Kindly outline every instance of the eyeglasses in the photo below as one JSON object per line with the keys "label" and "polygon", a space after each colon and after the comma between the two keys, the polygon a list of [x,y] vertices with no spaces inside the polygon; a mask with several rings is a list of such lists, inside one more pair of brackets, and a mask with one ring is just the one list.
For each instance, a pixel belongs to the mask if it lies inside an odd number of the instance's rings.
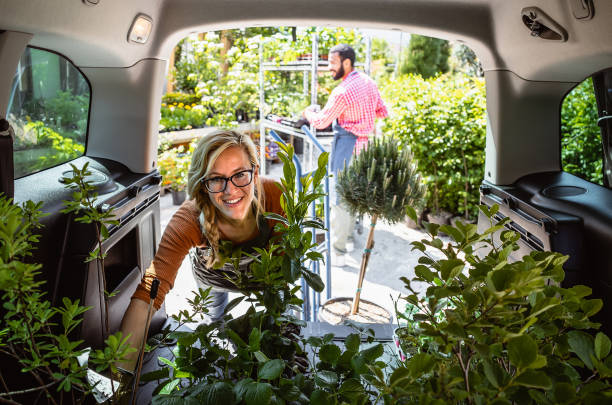
{"label": "eyeglasses", "polygon": [[243,187],[247,186],[252,182],[254,169],[249,169],[238,172],[229,177],[216,177],[208,179],[203,179],[202,181],[207,190],[212,193],[219,193],[225,191],[228,181],[231,181],[234,186],[239,187]]}

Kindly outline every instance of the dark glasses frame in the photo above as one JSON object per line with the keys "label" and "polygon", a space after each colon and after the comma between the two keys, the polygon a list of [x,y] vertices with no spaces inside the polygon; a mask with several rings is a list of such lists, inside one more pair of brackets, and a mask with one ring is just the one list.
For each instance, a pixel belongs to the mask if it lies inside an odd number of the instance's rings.
{"label": "dark glasses frame", "polygon": [[[208,192],[213,193],[220,193],[225,191],[227,187],[228,181],[231,181],[234,186],[241,188],[245,187],[251,184],[253,180],[255,168],[250,168],[252,169],[243,170],[236,173],[229,177],[216,176],[216,177],[206,179],[202,179],[201,181]],[[243,185],[239,185],[234,182],[234,177],[245,173],[250,173],[250,179],[248,183]],[[224,184],[222,189],[218,191],[212,191],[209,186],[209,182],[213,180],[224,180]]]}

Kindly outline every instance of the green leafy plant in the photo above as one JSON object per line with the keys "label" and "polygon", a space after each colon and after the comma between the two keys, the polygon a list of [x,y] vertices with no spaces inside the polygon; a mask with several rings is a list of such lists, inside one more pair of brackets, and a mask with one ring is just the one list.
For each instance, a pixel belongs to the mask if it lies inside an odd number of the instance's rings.
{"label": "green leafy plant", "polygon": [[595,183],[603,185],[602,144],[600,129],[597,123],[598,117],[597,104],[592,81],[589,77],[570,92],[563,101],[561,108],[561,157],[563,170]]}
{"label": "green leafy plant", "polygon": [[181,191],[185,189],[187,181],[187,176],[191,158],[192,148],[191,146],[187,152],[183,146],[179,146],[178,148],[170,148],[160,153],[158,157],[158,169],[162,177],[162,186],[166,186],[175,191]]}
{"label": "green leafy plant", "polygon": [[[14,404],[35,402],[37,397],[45,396],[50,404],[73,403],[83,400],[94,389],[87,380],[87,364],[83,364],[78,360],[87,351],[83,346],[83,341],[74,339],[75,328],[80,324],[82,314],[90,308],[79,305],[79,301],[63,298],[62,305],[55,307],[46,299],[42,290],[43,282],[39,280],[41,266],[28,260],[40,239],[36,232],[41,226],[40,222],[42,202],[36,203],[28,201],[21,205],[14,204],[4,196],[0,196],[0,291],[2,295],[3,309],[0,321],[0,352],[3,362],[14,362],[14,368],[11,373],[6,373],[7,368],[3,368],[0,374],[1,385],[0,402]],[[89,353],[89,365],[100,371],[111,369],[130,351],[120,333],[108,337],[106,347]],[[16,379],[19,388],[10,388]]]}
{"label": "green leafy plant", "polygon": [[[172,331],[168,337],[177,339],[174,360],[162,359],[166,366],[160,370],[143,376],[143,380],[162,380],[153,399],[154,404],[190,403],[211,404],[225,403],[250,405],[287,403],[304,404],[364,403],[378,395],[367,387],[367,376],[373,375],[368,365],[373,365],[382,353],[382,347],[372,342],[371,334],[365,338],[369,345],[360,346],[361,337],[357,334],[349,336],[345,350],[341,349],[332,342],[333,335],[304,339],[299,336],[302,323],[292,313],[302,304],[297,283],[303,277],[310,287],[320,292],[324,287],[322,279],[307,268],[306,262],[322,260],[321,254],[315,251],[310,228],[323,229],[320,219],[308,217],[309,207],[321,194],[307,190],[317,189],[326,174],[327,152],[319,157],[317,170],[300,179],[303,191],[297,191],[296,169],[293,163],[293,147],[282,146],[279,155],[284,164],[283,177],[279,185],[282,190],[281,203],[285,216],[269,213],[268,218],[278,221],[275,227],[276,234],[267,248],[256,250],[248,274],[236,274],[230,278],[243,294],[227,305],[226,313],[244,300],[251,303],[245,314],[236,318],[226,315],[224,325],[217,323],[199,325],[194,332]],[[241,250],[223,243],[220,249],[222,263],[236,263],[243,255]],[[193,312],[205,311],[209,292],[200,290],[190,304]],[[174,317],[177,323],[195,319],[187,310]],[[309,351],[315,354],[314,360],[308,356]]]}
{"label": "green leafy plant", "polygon": [[[414,249],[422,252],[412,280],[401,278],[411,294],[402,298],[419,310],[408,315],[413,327],[404,342],[413,348],[404,364],[395,370],[387,380],[377,379],[377,385],[387,403],[445,403],[544,404],[571,403],[592,404],[609,403],[612,396],[612,360],[610,339],[603,333],[595,331],[600,326],[589,319],[603,307],[600,299],[588,299],[592,289],[581,285],[566,288],[559,286],[564,277],[563,264],[568,257],[552,252],[533,252],[517,261],[510,260],[510,254],[518,249],[519,234],[504,229],[507,218],[493,225],[493,218],[499,208],[482,206],[481,210],[492,226],[478,234],[476,225],[458,222],[455,227],[426,224],[430,238],[412,244]],[[439,230],[450,236],[452,241],[446,243],[437,237]],[[414,284],[423,284],[427,287],[425,295],[419,295]],[[444,255],[438,260],[428,253],[431,248]]]}
{"label": "green leafy plant", "polygon": [[63,201],[65,208],[60,212],[74,215],[74,221],[86,224],[92,224],[95,234],[96,247],[91,251],[85,262],[96,261],[99,278],[102,283],[101,290],[105,293],[101,297],[105,302],[99,306],[104,308],[105,317],[103,322],[101,321],[101,328],[107,337],[109,334],[108,309],[108,300],[113,294],[107,291],[106,280],[106,275],[104,269],[104,260],[107,254],[102,252],[102,244],[109,236],[109,227],[119,224],[114,217],[113,209],[101,210],[98,207],[97,194],[88,178],[92,174],[89,168],[89,162],[87,162],[80,168],[71,163],[71,177],[63,177],[63,182],[66,187],[73,190],[72,196],[72,200]]}
{"label": "green leafy plant", "polygon": [[486,110],[484,79],[457,74],[427,79],[411,75],[402,76],[381,87],[383,97],[390,102],[390,117],[385,122],[384,132],[398,138],[403,146],[410,148],[418,164],[418,169],[427,187],[427,207],[436,213],[442,210],[462,214],[467,219],[476,217],[479,201],[479,186],[484,176],[484,161]]}
{"label": "green leafy plant", "polygon": [[375,139],[369,143],[367,148],[358,155],[349,166],[345,166],[338,176],[336,187],[339,196],[353,214],[358,215],[366,214],[370,216],[371,222],[367,243],[363,253],[357,290],[352,309],[352,314],[357,314],[359,307],[360,294],[371,251],[374,245],[374,229],[379,217],[393,224],[406,217],[406,211],[407,207],[420,206],[424,193],[420,177],[412,160],[412,156],[407,148],[400,149],[397,141],[391,137],[383,140]]}

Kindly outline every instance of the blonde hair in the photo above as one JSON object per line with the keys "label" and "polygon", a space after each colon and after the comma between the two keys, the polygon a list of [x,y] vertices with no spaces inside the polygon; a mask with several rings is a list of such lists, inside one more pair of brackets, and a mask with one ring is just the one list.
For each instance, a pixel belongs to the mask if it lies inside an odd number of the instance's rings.
{"label": "blonde hair", "polygon": [[[218,130],[200,139],[193,153],[188,175],[187,190],[189,197],[195,200],[197,206],[201,212],[202,231],[207,240],[212,251],[212,255],[208,256],[206,265],[210,268],[218,261],[219,251],[219,231],[217,223],[218,213],[209,196],[208,192],[201,181],[207,177],[219,156],[230,147],[237,146],[245,151],[253,168],[259,168],[257,148],[249,136],[233,130]],[[253,201],[253,207],[258,225],[260,216],[263,212],[264,199],[261,181],[258,176],[253,179],[255,188],[255,197]]]}

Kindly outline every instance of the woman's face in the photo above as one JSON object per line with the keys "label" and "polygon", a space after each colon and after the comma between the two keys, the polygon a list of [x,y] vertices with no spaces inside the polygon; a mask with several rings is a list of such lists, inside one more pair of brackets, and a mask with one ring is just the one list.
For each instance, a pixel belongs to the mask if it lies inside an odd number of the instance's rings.
{"label": "woman's face", "polygon": [[[243,187],[238,187],[228,180],[224,191],[216,193],[207,192],[211,201],[224,218],[239,221],[244,220],[249,214],[254,196],[254,185],[258,175],[255,169],[251,183]],[[221,153],[213,165],[211,171],[206,177],[206,179],[211,179],[219,177],[228,178],[239,172],[253,169],[250,161],[246,152],[242,147],[236,146],[232,146]],[[240,180],[236,178],[235,182],[240,185]],[[243,174],[242,176],[248,176],[248,174]]]}

